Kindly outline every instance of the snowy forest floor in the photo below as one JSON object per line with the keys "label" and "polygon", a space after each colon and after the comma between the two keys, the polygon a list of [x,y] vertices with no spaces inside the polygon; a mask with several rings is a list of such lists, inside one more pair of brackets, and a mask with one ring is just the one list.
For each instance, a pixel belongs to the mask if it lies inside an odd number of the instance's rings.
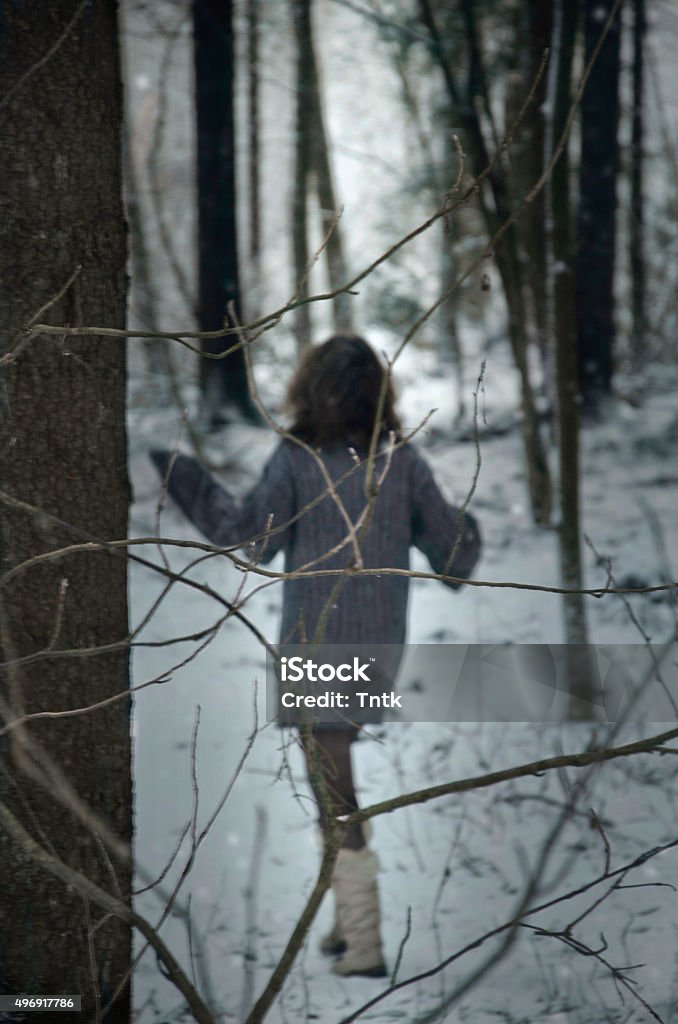
{"label": "snowy forest floor", "polygon": [[[313,810],[300,754],[283,734],[271,725],[263,728],[179,895],[181,906],[190,905],[191,930],[175,915],[161,927],[165,938],[224,1020],[242,1021],[271,974],[313,883],[320,859]],[[411,932],[403,950],[399,981],[424,971],[512,916],[580,771],[573,769],[436,801],[376,819],[373,844],[379,855],[386,956],[392,969],[411,914]],[[167,670],[196,650],[197,644],[134,648],[134,685],[167,673],[166,682],[140,691],[135,698],[136,855],[139,887],[160,874],[192,813],[191,743],[197,704],[201,709],[196,748],[199,832],[221,797],[241,757],[253,725],[252,695],[255,678],[263,700],[264,654],[244,625],[230,619],[207,648],[181,668]],[[583,527],[599,555],[612,558],[615,578],[638,586],[677,578],[669,562],[678,552],[678,475],[675,470],[678,430],[673,393],[658,389],[637,410],[622,402],[583,434]],[[518,724],[393,724],[378,728],[354,749],[360,801],[371,803],[412,789],[586,747],[591,726]],[[589,813],[592,806],[607,831],[613,868],[676,836],[675,758],[642,755],[607,764],[591,772],[576,811],[550,851],[535,903],[576,888],[601,872],[606,851]],[[463,1022],[580,1022],[649,1020],[649,1012],[611,978],[609,969],[552,937],[521,930],[503,959],[444,1019]],[[480,518],[485,546],[478,578],[559,584],[556,533],[532,526],[527,505],[519,427],[482,440],[482,468],[471,508]],[[606,942],[605,958],[616,967],[644,964],[628,973],[664,1022],[678,1021],[677,894],[672,888],[641,888],[616,891],[574,933],[597,950]],[[479,588],[453,593],[433,581],[414,581],[410,592],[410,643],[562,642],[561,605],[557,595]],[[409,428],[435,404],[442,412],[418,441],[451,499],[462,501],[476,468],[475,445],[453,441],[445,381],[432,350],[416,349],[399,364],[400,410]],[[274,1024],[307,1020],[338,1022],[386,987],[384,980],[336,979],[316,947],[332,916],[327,899],[269,1019]],[[134,490],[131,535],[153,535],[160,487],[145,452],[156,443],[173,444],[180,428],[178,410],[152,401],[138,380],[130,395],[131,474]],[[394,993],[360,1019],[416,1021],[498,950],[501,936],[469,953],[443,972]],[[254,478],[276,441],[271,431],[237,425],[209,444],[210,454],[229,466],[220,477],[237,491]],[[176,585],[139,636],[146,643],[198,632],[217,619],[222,610],[201,594]],[[139,1022],[188,1020],[178,995],[146,952],[135,975],[136,1018]],[[587,602],[593,642],[642,643],[624,602],[612,596]],[[631,598],[630,605],[646,633],[659,643],[675,628],[672,603],[665,596]],[[514,400],[506,383],[513,375],[492,356],[484,398],[488,427],[503,419]],[[163,587],[162,577],[134,566],[131,585],[132,623],[139,623]],[[161,885],[136,900],[139,911],[156,921],[189,853],[186,839]],[[262,590],[246,608],[268,640],[277,638],[280,588]],[[241,580],[225,558],[204,561],[191,575],[232,598]],[[678,883],[678,851],[671,850],[634,871],[628,883]],[[533,919],[533,924],[559,931],[604,890],[600,887]],[[164,537],[197,538],[192,528],[169,503],[161,518]],[[605,584],[608,571],[585,549],[587,584]],[[196,552],[168,548],[167,555],[175,571],[187,565]],[[656,731],[648,724],[625,727],[616,742]],[[276,399],[276,373],[263,362],[257,371]],[[428,568],[416,552],[412,567]]]}

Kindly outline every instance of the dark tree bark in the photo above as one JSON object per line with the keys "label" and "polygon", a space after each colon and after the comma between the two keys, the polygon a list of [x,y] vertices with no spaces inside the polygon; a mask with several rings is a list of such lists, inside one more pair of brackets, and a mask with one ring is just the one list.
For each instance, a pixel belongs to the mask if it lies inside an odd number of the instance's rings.
{"label": "dark tree bark", "polygon": [[[541,355],[546,393],[551,393],[552,377],[552,353],[549,348],[545,225],[546,221],[545,194],[543,189],[524,212],[516,226],[519,244],[525,260],[525,281],[533,324],[533,335]],[[537,75],[546,50],[551,45],[552,3],[545,0],[540,3],[525,5],[515,27],[516,73],[508,77],[506,93],[506,130],[514,122]],[[543,172],[545,138],[544,105],[546,97],[547,75],[543,73],[536,89],[533,102],[526,111],[511,148],[511,171],[512,201],[517,204],[528,192]]]}
{"label": "dark tree bark", "polygon": [[246,70],[247,88],[247,247],[246,287],[243,301],[245,318],[250,321],[257,319],[261,312],[261,179],[260,166],[261,160],[260,137],[260,23],[261,16],[260,0],[246,0],[245,10],[246,18],[247,64]]}
{"label": "dark tree bark", "polygon": [[643,182],[644,151],[644,49],[647,26],[646,21],[645,0],[633,0],[634,21],[633,26],[633,102],[631,156],[631,193],[629,242],[630,250],[632,320],[632,342],[631,347],[633,364],[636,369],[641,369],[645,358],[646,309],[646,293]]}
{"label": "dark tree bark", "polygon": [[259,45],[259,0],[248,0],[247,11],[247,48],[250,145],[249,152],[250,180],[250,258],[254,267],[258,269],[261,249],[259,218]]}
{"label": "dark tree bark", "polygon": [[261,247],[260,230],[260,189],[259,106],[259,0],[248,0],[247,7],[248,47],[248,110],[249,146],[248,150],[249,184],[249,257],[254,276],[258,280]]}
{"label": "dark tree bark", "polygon": [[[126,537],[129,497],[125,419],[125,343],[112,338],[28,335],[21,330],[35,314],[56,324],[125,326],[126,244],[121,185],[121,91],[115,2],[80,5],[76,1],[58,4],[4,3],[0,71],[0,131],[3,137],[0,171],[0,281],[0,352],[7,356],[1,390],[0,490],[43,511],[37,515],[0,499],[0,558],[3,573],[38,555],[90,537],[113,541]],[[127,646],[91,657],[46,657],[23,664],[10,663],[47,650],[83,649],[124,641],[128,633],[126,560],[92,550],[37,564],[0,586],[0,723],[20,712],[58,711],[95,703],[129,689]],[[38,741],[78,796],[129,848],[132,832],[130,701],[127,697],[100,710],[76,717],[35,721],[0,738],[0,796],[36,841],[107,890],[130,898],[130,859],[107,860],[99,838],[64,805],[54,773],[36,773],[30,745]],[[102,923],[103,913],[40,868],[0,829],[0,976],[3,992],[82,993],[84,1021],[109,1001],[131,964],[131,928],[114,919]],[[129,985],[124,985],[106,1021],[130,1020]],[[80,266],[80,274],[51,307],[45,308]],[[36,65],[63,37],[45,64]],[[88,946],[88,928],[97,927]]]}
{"label": "dark tree bark", "polygon": [[[236,161],[234,99],[235,58],[234,57],[233,0],[193,0],[196,123],[197,143],[199,318],[200,329],[205,331],[220,330],[228,320],[228,309],[232,303],[238,322],[241,318],[236,195]],[[242,349],[222,359],[201,359],[201,381],[208,422],[213,426],[226,421],[225,408],[235,405],[248,419],[258,419],[248,392],[245,362]],[[217,355],[226,351],[237,341],[236,335],[223,338],[203,339],[202,350],[208,355]]]}
{"label": "dark tree bark", "polygon": [[[577,325],[580,387],[584,412],[595,413],[601,398],[611,393],[615,340],[614,297],[616,194],[618,151],[620,41],[620,14],[618,10],[593,68],[582,99],[581,118],[580,198],[577,235],[578,243],[576,275],[577,307]],[[585,60],[590,59],[615,0],[585,0]]]}
{"label": "dark tree bark", "polygon": [[[562,587],[579,590],[583,587],[580,516],[579,397],[577,361],[573,233],[569,149],[565,147],[546,189],[549,257],[547,278],[551,310],[551,328],[555,350],[555,379],[559,468],[559,544]],[[571,102],[571,85],[578,17],[578,6],[563,0],[555,0],[549,81],[551,122],[546,133],[546,159],[550,161],[554,145],[563,133]],[[593,694],[591,688],[592,675],[588,658],[588,636],[585,600],[582,594],[570,594],[563,597],[564,632],[567,645],[568,677],[570,688],[570,717],[589,718]]]}
{"label": "dark tree bark", "polygon": [[[309,182],[313,162],[311,124],[309,112],[313,104],[313,80],[309,73],[311,58],[309,47],[311,39],[311,13],[310,0],[291,0],[296,40],[296,88],[294,178],[292,202],[292,221],[291,230],[295,284],[298,289],[298,298],[305,298],[308,294],[307,277],[309,261],[308,238],[308,204]],[[294,311],[294,330],[298,347],[303,348],[311,343],[311,318],[309,305],[302,305]]]}

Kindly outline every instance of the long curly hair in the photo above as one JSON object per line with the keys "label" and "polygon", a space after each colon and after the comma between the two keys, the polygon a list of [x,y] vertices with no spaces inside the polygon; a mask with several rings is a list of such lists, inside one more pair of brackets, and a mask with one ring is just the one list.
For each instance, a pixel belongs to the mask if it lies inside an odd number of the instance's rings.
{"label": "long curly hair", "polygon": [[[303,357],[289,385],[285,407],[292,417],[291,433],[310,444],[322,447],[335,443],[349,444],[364,451],[368,448],[373,433],[380,392],[386,375],[386,370],[372,348],[363,338],[356,336],[334,336],[320,345],[309,348]],[[401,426],[395,411],[395,397],[390,378],[387,384],[378,435],[381,439],[392,432],[400,440]]]}

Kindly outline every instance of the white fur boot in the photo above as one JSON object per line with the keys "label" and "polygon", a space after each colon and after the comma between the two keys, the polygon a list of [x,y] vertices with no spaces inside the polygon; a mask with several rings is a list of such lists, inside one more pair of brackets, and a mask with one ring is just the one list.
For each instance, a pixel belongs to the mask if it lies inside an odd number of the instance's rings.
{"label": "white fur boot", "polygon": [[[331,956],[337,956],[345,953],[347,946],[346,940],[341,930],[338,918],[338,913],[336,907],[336,891],[335,893],[335,908],[334,919],[332,927],[322,938],[319,945],[320,950],[324,955]],[[371,821],[362,823],[361,828],[365,842],[368,843],[373,835],[373,829]],[[318,829],[317,838],[319,847],[322,847],[322,835]],[[336,865],[333,877],[333,890],[334,888],[334,879],[336,876]]]}
{"label": "white fur boot", "polygon": [[334,973],[342,976],[359,975],[371,977],[384,977],[386,973],[380,935],[380,914],[377,881],[377,857],[368,847],[358,850],[340,849],[333,878],[333,888],[335,893],[336,925],[332,937],[345,944],[345,953],[331,966]]}

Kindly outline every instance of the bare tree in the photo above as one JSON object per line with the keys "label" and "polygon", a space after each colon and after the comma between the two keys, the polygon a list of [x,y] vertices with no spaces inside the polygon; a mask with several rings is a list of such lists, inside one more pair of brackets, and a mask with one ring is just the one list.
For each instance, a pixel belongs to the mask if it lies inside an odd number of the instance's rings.
{"label": "bare tree", "polygon": [[[310,74],[311,58],[308,50],[311,40],[310,16],[311,10],[310,0],[292,0],[292,9],[297,43],[296,52],[296,88],[293,187],[291,234],[292,242],[294,275],[300,299],[308,295],[309,248],[308,235],[309,180],[313,163],[311,124],[308,112],[313,102],[312,93],[314,84]],[[297,344],[301,349],[311,343],[311,315],[309,306],[303,303],[294,313],[294,327]]]}
{"label": "bare tree", "polygon": [[[291,0],[296,42],[295,152],[292,215],[293,266],[300,296],[308,295],[309,251],[309,215],[310,185],[314,184],[319,204],[322,232],[328,238],[324,247],[331,290],[337,293],[332,298],[334,328],[337,333],[351,332],[352,326],[350,296],[341,288],[348,278],[342,236],[337,218],[338,207],[333,180],[329,143],[326,131],[319,71],[313,29],[313,0]],[[302,347],[311,341],[311,320],[309,306],[302,305],[295,313],[295,328],[298,344]]]}
{"label": "bare tree", "polygon": [[[576,591],[582,588],[581,528],[580,523],[579,389],[577,354],[574,264],[574,237],[570,188],[571,167],[567,145],[554,168],[547,192],[549,203],[547,216],[549,261],[547,278],[551,315],[551,329],[555,350],[557,417],[557,435],[559,462],[559,546],[563,587]],[[552,59],[549,75],[548,107],[550,114],[546,135],[546,160],[552,159],[553,140],[562,134],[571,103],[571,83],[578,19],[577,6],[554,0]],[[588,664],[586,606],[581,592],[564,596],[564,632],[568,648],[572,711],[575,718],[579,709],[590,704],[592,675]]]}
{"label": "bare tree", "polygon": [[631,152],[631,196],[630,211],[629,256],[631,276],[632,326],[632,360],[637,369],[642,367],[646,348],[646,299],[644,182],[645,108],[645,45],[647,28],[645,0],[633,0],[633,98]]}
{"label": "bare tree", "polygon": [[[219,331],[229,319],[229,308],[233,308],[237,323],[241,318],[241,303],[236,199],[236,154],[234,106],[234,81],[235,77],[233,3],[220,0],[194,0],[193,9],[197,142],[199,321],[202,332]],[[215,426],[224,421],[226,406],[237,407],[248,419],[256,419],[248,394],[242,351],[238,350],[225,357],[226,350],[222,338],[203,338],[203,352],[218,359],[205,358],[201,362],[201,380],[208,422]]]}
{"label": "bare tree", "polygon": [[[535,81],[534,101],[525,112],[512,146],[510,182],[513,202],[517,201],[541,175],[544,166],[547,75],[538,73],[551,43],[552,19],[552,3],[529,4],[519,11],[515,30],[515,69],[507,78],[505,130],[515,123],[519,115],[525,96]],[[553,372],[549,338],[546,260],[546,195],[543,191],[531,205],[517,226],[518,242],[529,269],[525,276],[525,285],[530,302],[533,331],[542,361],[544,390],[548,393],[552,386]]]}
{"label": "bare tree", "polygon": [[614,275],[615,267],[619,110],[619,79],[621,24],[620,9],[614,0],[585,0],[585,49],[587,60],[600,41],[601,31],[610,12],[617,9],[610,28],[603,42],[582,101],[582,132],[579,174],[580,190],[577,230],[577,266],[576,270],[578,361],[580,388],[584,410],[595,414],[600,400],[611,393],[616,332],[614,309]]}
{"label": "bare tree", "polygon": [[254,278],[254,291],[258,291],[261,256],[261,238],[260,215],[261,194],[260,185],[260,65],[260,19],[259,0],[247,0],[247,64],[248,86],[248,128],[249,132],[248,149],[249,227],[249,244],[248,248],[251,272]]}

